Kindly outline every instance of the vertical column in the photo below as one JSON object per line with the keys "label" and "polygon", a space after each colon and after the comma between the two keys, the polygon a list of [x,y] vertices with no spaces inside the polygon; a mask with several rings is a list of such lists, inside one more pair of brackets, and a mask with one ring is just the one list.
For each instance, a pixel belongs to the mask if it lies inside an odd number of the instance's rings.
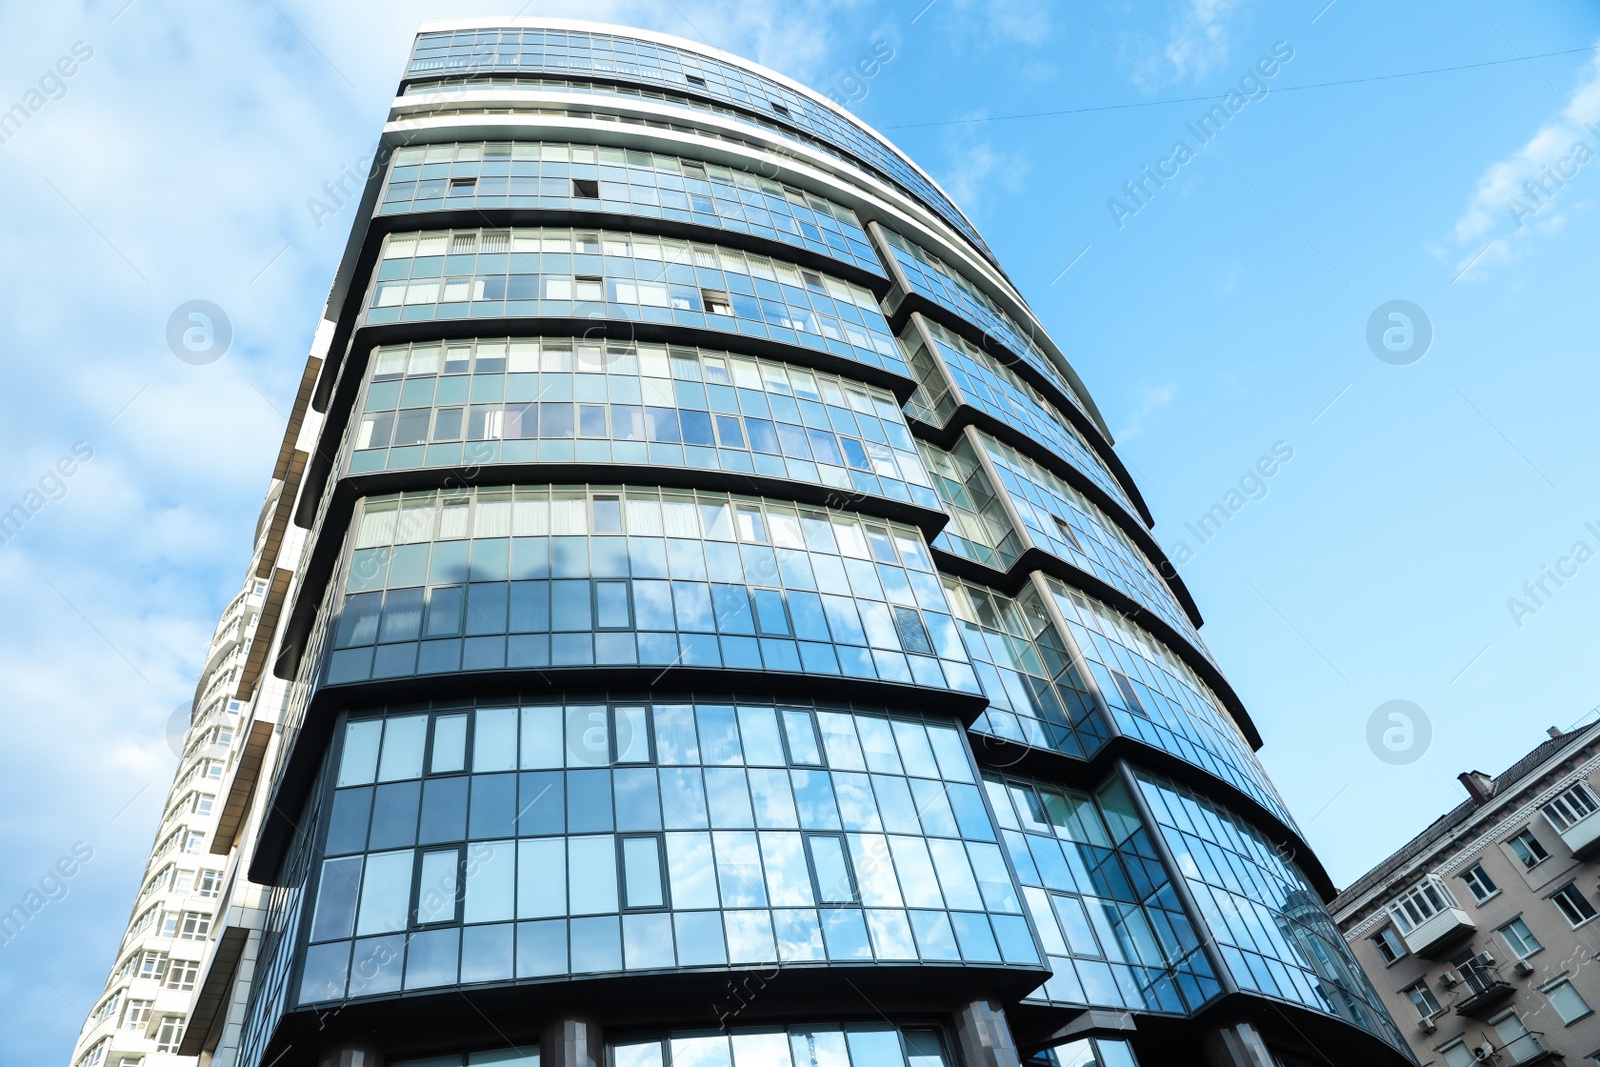
{"label": "vertical column", "polygon": [[602,1067],[606,1063],[602,1027],[593,1016],[571,1014],[555,1018],[545,1026],[541,1041],[541,1064],[545,1067]]}
{"label": "vertical column", "polygon": [[319,1067],[381,1067],[383,1060],[381,1048],[374,1035],[340,1037],[326,1043],[322,1048],[318,1059]]}
{"label": "vertical column", "polygon": [[956,1036],[962,1064],[966,1067],[1020,1067],[1020,1059],[1001,1004],[997,1000],[982,999],[970,1002],[955,1013]]}
{"label": "vertical column", "polygon": [[1205,1031],[1201,1037],[1201,1044],[1207,1067],[1273,1067],[1277,1062],[1268,1050],[1254,1025],[1245,1020]]}
{"label": "vertical column", "polygon": [[[1117,772],[1158,855],[1175,893],[1182,904],[1196,935],[1200,938],[1202,948],[1225,994],[1237,992],[1238,986],[1215,942],[1204,915],[1193,896],[1188,881],[1169,846],[1162,828],[1146,800],[1132,767],[1124,760],[1119,759],[1116,766]],[[1267,1067],[1274,1063],[1270,1057],[1261,1062]],[[1255,1061],[1239,1060],[1241,1066]],[[1235,1061],[1220,1061],[1227,1064]]]}

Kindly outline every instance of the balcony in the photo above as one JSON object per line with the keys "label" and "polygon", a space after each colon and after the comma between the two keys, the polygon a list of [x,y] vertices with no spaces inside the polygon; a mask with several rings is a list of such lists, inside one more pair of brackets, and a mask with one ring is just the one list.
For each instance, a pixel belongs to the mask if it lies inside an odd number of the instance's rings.
{"label": "balcony", "polygon": [[1559,831],[1561,839],[1578,859],[1589,859],[1600,852],[1600,813],[1594,813],[1568,825]]}
{"label": "balcony", "polygon": [[1471,1017],[1479,1016],[1499,1004],[1515,991],[1514,985],[1501,976],[1496,967],[1479,964],[1462,968],[1459,974],[1460,980],[1453,992],[1453,1009],[1459,1015]]}
{"label": "balcony", "polygon": [[1390,908],[1407,948],[1411,953],[1424,958],[1437,959],[1439,954],[1471,936],[1475,929],[1472,920],[1457,904],[1445,885],[1430,875],[1399,897]]}

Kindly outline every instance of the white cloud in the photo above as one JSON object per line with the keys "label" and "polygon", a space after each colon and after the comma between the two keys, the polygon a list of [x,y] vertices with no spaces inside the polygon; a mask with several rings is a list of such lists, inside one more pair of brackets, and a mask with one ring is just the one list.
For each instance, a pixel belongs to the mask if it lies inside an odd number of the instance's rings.
{"label": "white cloud", "polygon": [[1586,192],[1600,170],[1595,158],[1600,155],[1600,56],[1594,57],[1583,71],[1578,84],[1558,115],[1538,129],[1519,150],[1485,168],[1464,211],[1453,228],[1457,272],[1515,258],[1535,236],[1559,232],[1566,225],[1571,214],[1586,205]]}
{"label": "white cloud", "polygon": [[1140,384],[1137,388],[1139,396],[1139,406],[1127,417],[1123,426],[1114,432],[1115,439],[1122,444],[1143,434],[1157,413],[1171,404],[1178,394],[1180,388],[1173,381],[1154,386]]}
{"label": "white cloud", "polygon": [[1227,62],[1231,48],[1228,20],[1241,5],[1242,0],[1191,0],[1175,13],[1163,53],[1178,80],[1198,81]]}
{"label": "white cloud", "polygon": [[945,162],[935,175],[940,185],[958,207],[970,218],[977,218],[993,194],[998,192],[1008,195],[1020,193],[1026,184],[1027,162],[1023,155],[997,149],[991,141],[978,135],[974,123],[949,127],[945,139]]}

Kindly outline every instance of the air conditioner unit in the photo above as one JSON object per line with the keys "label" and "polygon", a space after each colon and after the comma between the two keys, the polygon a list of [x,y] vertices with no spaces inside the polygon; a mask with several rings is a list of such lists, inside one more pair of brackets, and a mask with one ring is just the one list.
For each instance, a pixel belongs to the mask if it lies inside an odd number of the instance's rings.
{"label": "air conditioner unit", "polygon": [[1439,978],[1440,984],[1446,988],[1450,988],[1456,985],[1459,980],[1453,972],[1446,971],[1441,974]]}
{"label": "air conditioner unit", "polygon": [[1486,1043],[1473,1048],[1473,1054],[1475,1059],[1480,1062],[1487,1062],[1493,1060],[1495,1053],[1495,1049],[1492,1044]]}
{"label": "air conditioner unit", "polygon": [[1520,959],[1515,962],[1514,968],[1517,974],[1521,976],[1527,976],[1534,973],[1534,966],[1527,959]]}
{"label": "air conditioner unit", "polygon": [[1418,1027],[1420,1031],[1426,1034],[1431,1034],[1437,1029],[1436,1024],[1432,1017],[1422,1017],[1419,1022]]}
{"label": "air conditioner unit", "polygon": [[1495,958],[1491,952],[1485,951],[1478,954],[1477,960],[1481,965],[1488,966],[1492,966],[1496,963]]}

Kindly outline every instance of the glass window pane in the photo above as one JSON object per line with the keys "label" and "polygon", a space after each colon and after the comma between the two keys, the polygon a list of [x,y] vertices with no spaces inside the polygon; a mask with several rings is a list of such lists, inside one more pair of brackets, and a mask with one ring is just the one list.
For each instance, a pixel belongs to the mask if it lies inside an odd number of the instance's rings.
{"label": "glass window pane", "polygon": [[516,841],[502,841],[474,843],[468,851],[463,921],[467,923],[497,922],[512,919],[514,915]]}
{"label": "glass window pane", "polygon": [[536,707],[521,708],[521,755],[520,764],[523,769],[553,769],[564,766],[562,751],[562,709],[558,707]]}
{"label": "glass window pane", "polygon": [[716,908],[719,904],[711,842],[709,833],[668,833],[666,837],[669,874],[673,904],[677,909]]}
{"label": "glass window pane", "polygon": [[571,914],[586,915],[616,912],[618,907],[616,856],[613,840],[610,836],[576,837],[568,839],[568,877]]}
{"label": "glass window pane", "polygon": [[459,850],[451,849],[446,851],[424,852],[421,859],[417,909],[417,923],[422,924],[454,921],[456,917],[456,902],[459,895],[460,859]]}
{"label": "glass window pane", "polygon": [[343,786],[373,783],[376,771],[383,721],[377,719],[347,723],[337,785]]}
{"label": "glass window pane", "polygon": [[563,916],[567,913],[566,852],[561,838],[518,841],[517,918],[530,919]]}
{"label": "glass window pane", "polygon": [[366,859],[356,931],[360,935],[406,930],[412,878],[412,850],[369,855]]}
{"label": "glass window pane", "polygon": [[311,933],[312,941],[351,937],[353,931],[363,857],[353,856],[347,858],[323,861]]}
{"label": "glass window pane", "polygon": [[428,715],[410,715],[390,718],[386,720],[377,780],[385,782],[418,777],[422,774],[423,753],[428,723]]}
{"label": "glass window pane", "polygon": [[641,763],[649,761],[649,733],[645,707],[626,706],[615,708],[616,763]]}
{"label": "glass window pane", "polygon": [[632,908],[661,907],[665,904],[662,885],[659,841],[655,836],[623,839],[623,857],[626,892],[626,906]]}
{"label": "glass window pane", "polygon": [[477,710],[474,734],[473,768],[476,772],[514,770],[517,762],[517,708],[491,708]]}
{"label": "glass window pane", "polygon": [[845,858],[843,842],[839,837],[831,835],[808,835],[807,842],[811,858],[818,898],[821,903],[847,903],[856,901],[856,895]]}
{"label": "glass window pane", "polygon": [[429,764],[430,773],[436,774],[460,771],[465,768],[465,751],[467,714],[437,716],[434,725],[434,742]]}

